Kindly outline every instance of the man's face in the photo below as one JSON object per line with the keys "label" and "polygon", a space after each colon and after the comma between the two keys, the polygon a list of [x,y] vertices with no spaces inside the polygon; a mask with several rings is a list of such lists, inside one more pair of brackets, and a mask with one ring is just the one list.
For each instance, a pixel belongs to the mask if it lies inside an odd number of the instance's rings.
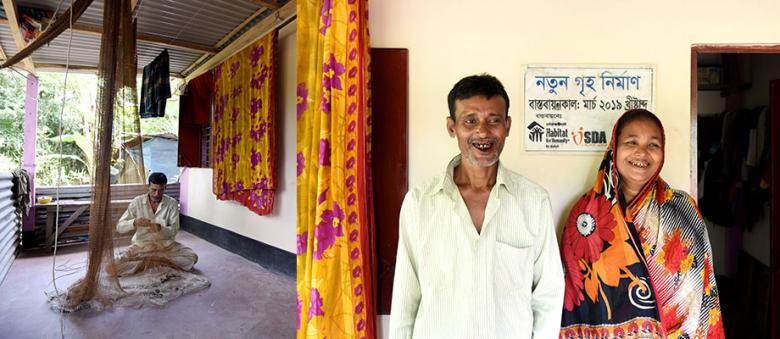
{"label": "man's face", "polygon": [[162,199],[166,186],[167,185],[149,184],[148,187],[148,194],[152,201],[156,202],[160,202]]}
{"label": "man's face", "polygon": [[474,96],[466,99],[456,100],[455,120],[449,117],[447,119],[447,125],[449,136],[457,138],[460,151],[463,159],[478,167],[491,167],[497,163],[511,125],[511,118],[507,116],[506,103],[502,97],[496,96],[488,99],[483,96]]}

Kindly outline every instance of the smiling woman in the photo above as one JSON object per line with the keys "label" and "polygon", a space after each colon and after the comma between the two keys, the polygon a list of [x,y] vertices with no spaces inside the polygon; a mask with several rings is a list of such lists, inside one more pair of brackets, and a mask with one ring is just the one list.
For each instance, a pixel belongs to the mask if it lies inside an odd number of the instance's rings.
{"label": "smiling woman", "polygon": [[712,253],[706,229],[694,200],[684,192],[671,189],[659,176],[664,160],[665,137],[660,119],[647,110],[633,110],[625,113],[615,125],[612,140],[601,163],[594,187],[575,204],[566,223],[560,247],[565,268],[565,290],[561,337],[566,338],[596,335],[600,337],[625,337],[640,334],[655,337],[723,338],[723,331],[719,298],[712,268]]}
{"label": "smiling woman", "polygon": [[642,110],[634,110],[626,113],[620,120],[615,129],[618,137],[615,163],[621,179],[621,189],[627,201],[631,201],[646,183],[659,172],[664,160],[664,153],[663,149],[664,141],[662,126],[658,118],[648,111]]}

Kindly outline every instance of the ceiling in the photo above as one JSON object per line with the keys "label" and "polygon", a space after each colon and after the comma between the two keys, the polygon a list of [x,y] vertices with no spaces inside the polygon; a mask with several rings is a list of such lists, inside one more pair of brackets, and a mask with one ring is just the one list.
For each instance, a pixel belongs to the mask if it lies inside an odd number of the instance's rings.
{"label": "ceiling", "polygon": [[[135,9],[137,24],[138,68],[142,69],[164,50],[168,49],[171,75],[185,77],[252,28],[265,20],[280,19],[278,10],[290,1],[288,0],[135,0]],[[35,70],[62,70],[67,62],[72,70],[93,70],[97,68],[99,56],[104,0],[95,0],[74,24],[72,32],[68,29],[48,44],[35,51],[31,56]],[[0,16],[0,47],[5,56],[13,56],[19,49],[9,23],[7,11],[3,7]],[[11,3],[18,7],[22,6],[46,10],[52,12],[60,5],[57,16],[63,13],[72,2],[67,0],[2,0],[3,3]]]}

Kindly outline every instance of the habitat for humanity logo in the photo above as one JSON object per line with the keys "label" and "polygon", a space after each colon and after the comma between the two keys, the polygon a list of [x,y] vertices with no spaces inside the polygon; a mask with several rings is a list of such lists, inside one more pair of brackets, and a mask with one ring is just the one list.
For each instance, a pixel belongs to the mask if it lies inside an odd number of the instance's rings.
{"label": "habitat for humanity logo", "polygon": [[527,127],[529,131],[529,139],[534,142],[541,142],[544,134],[544,129],[541,125],[534,121],[529,125]]}

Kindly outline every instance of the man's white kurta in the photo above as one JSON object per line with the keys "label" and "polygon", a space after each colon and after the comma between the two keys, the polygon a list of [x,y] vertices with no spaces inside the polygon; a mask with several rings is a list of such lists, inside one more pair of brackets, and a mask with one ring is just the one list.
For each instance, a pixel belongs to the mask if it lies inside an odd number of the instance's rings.
{"label": "man's white kurta", "polygon": [[466,206],[453,179],[453,170],[461,162],[459,155],[450,162],[445,173],[407,193],[401,209],[398,252],[395,271],[390,326],[390,338],[557,338],[561,319],[564,288],[563,274],[548,194],[544,189],[521,176],[498,165],[496,182],[489,195],[481,233],[477,233]]}
{"label": "man's white kurta", "polygon": [[[122,216],[117,224],[117,231],[120,233],[125,233],[136,230],[135,234],[132,239],[133,245],[142,246],[153,243],[166,247],[172,244],[180,226],[178,201],[164,194],[155,214],[150,207],[148,194],[144,194],[134,198],[130,203],[128,208]],[[157,223],[161,225],[161,232],[153,232],[147,227],[135,227],[133,224],[136,218],[144,218],[148,219],[153,223]]]}

